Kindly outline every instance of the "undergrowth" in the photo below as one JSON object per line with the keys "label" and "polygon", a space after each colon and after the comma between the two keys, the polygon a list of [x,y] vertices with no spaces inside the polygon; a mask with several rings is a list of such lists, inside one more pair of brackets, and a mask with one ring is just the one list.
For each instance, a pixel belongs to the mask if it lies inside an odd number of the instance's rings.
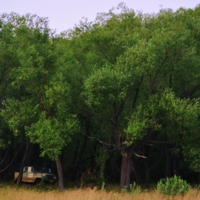
{"label": "undergrowth", "polygon": [[175,175],[174,177],[169,178],[165,179],[161,179],[158,183],[157,186],[157,190],[163,194],[166,195],[171,196],[180,195],[184,195],[190,188],[190,186],[186,181]]}

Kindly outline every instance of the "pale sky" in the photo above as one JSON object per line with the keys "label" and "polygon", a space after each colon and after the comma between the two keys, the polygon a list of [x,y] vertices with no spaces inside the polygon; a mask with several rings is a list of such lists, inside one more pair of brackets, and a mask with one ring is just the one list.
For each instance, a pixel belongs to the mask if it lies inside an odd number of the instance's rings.
{"label": "pale sky", "polygon": [[72,0],[13,0],[0,0],[0,14],[5,13],[10,14],[8,13],[15,12],[21,15],[28,13],[35,14],[41,17],[47,17],[49,20],[49,27],[52,29],[56,29],[56,33],[73,28],[75,24],[78,24],[80,20],[84,17],[88,19],[88,21],[94,21],[97,14],[103,12],[107,12],[113,7],[115,7],[121,2],[125,3],[128,8],[132,8],[136,11],[141,11],[145,13],[157,13],[161,8],[170,8],[174,10],[174,11],[181,7],[188,8],[195,8],[196,5],[200,3],[200,0]]}

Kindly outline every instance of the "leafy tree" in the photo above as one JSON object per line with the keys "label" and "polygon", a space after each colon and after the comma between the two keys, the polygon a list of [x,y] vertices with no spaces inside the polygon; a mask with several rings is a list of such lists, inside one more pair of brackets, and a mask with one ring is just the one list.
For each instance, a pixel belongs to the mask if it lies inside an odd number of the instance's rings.
{"label": "leafy tree", "polygon": [[[1,102],[0,109],[4,108],[3,101],[4,103],[5,99],[12,97],[10,96],[18,95],[15,90],[14,91],[10,84],[11,80],[11,71],[18,65],[18,61],[16,53],[17,41],[15,35],[13,31],[13,27],[14,27],[12,23],[10,23],[8,15],[4,14],[1,14],[0,17],[0,59],[0,101]],[[1,116],[0,115],[1,120],[0,129],[0,139],[1,143],[0,148],[2,159],[0,164],[1,168],[0,172],[5,172],[6,169],[11,166],[19,152],[18,149],[21,149],[22,145],[19,139],[18,143],[13,136],[12,131],[10,131],[3,117]],[[19,144],[21,147],[18,146]],[[16,145],[17,147],[15,150]]]}
{"label": "leafy tree", "polygon": [[39,18],[36,16],[24,16],[15,18],[15,21],[21,25],[16,27],[15,33],[18,40],[17,57],[18,55],[19,65],[12,70],[12,84],[14,88],[20,91],[25,91],[19,99],[5,99],[5,105],[6,109],[4,111],[5,115],[9,124],[12,129],[18,131],[19,127],[23,128],[27,137],[30,138],[30,141],[39,144],[42,151],[41,155],[46,155],[50,158],[56,161],[59,180],[59,187],[62,192],[64,189],[62,167],[59,156],[63,148],[69,140],[70,134],[78,128],[75,116],[69,114],[68,104],[70,101],[70,92],[68,85],[63,79],[62,73],[56,63],[56,58],[53,52],[53,45],[51,37],[51,33],[47,26],[47,22],[46,19]]}
{"label": "leafy tree", "polygon": [[[178,123],[177,118],[169,118],[177,115],[177,109],[188,110],[179,115],[184,124],[185,129],[189,130],[191,120],[185,116],[188,111],[193,112],[198,108],[198,104],[185,100],[188,106],[178,107],[182,104],[177,104],[177,107],[171,107],[170,110],[163,110],[162,112],[167,114],[163,117],[171,122],[165,123],[162,119],[161,115],[154,115],[154,110],[159,109],[157,100],[153,106],[150,102],[158,95],[171,96],[171,93],[167,89],[169,88],[175,92],[175,99],[171,101],[172,105],[181,98],[185,92],[189,92],[191,87],[198,86],[199,66],[199,58],[197,50],[195,47],[195,39],[191,37],[190,30],[180,19],[176,18],[177,14],[170,11],[161,10],[157,17],[153,16],[144,16],[142,19],[140,15],[135,17],[132,14],[132,18],[140,20],[140,24],[132,30],[132,41],[123,50],[111,55],[112,49],[116,52],[115,45],[120,44],[120,39],[116,37],[118,30],[112,23],[112,30],[116,30],[116,34],[112,34],[115,42],[109,45],[109,53],[106,53],[105,47],[103,51],[107,57],[108,55],[107,63],[100,68],[96,70],[85,80],[83,96],[96,117],[104,126],[104,132],[109,135],[108,140],[112,137],[115,141],[115,147],[120,151],[122,156],[120,188],[129,187],[130,183],[130,174],[131,160],[133,155],[145,158],[145,152],[142,156],[137,153],[143,149],[147,143],[154,138],[162,143],[162,135],[167,137],[167,141],[172,141],[172,138],[168,136],[169,132],[159,130],[160,126],[166,130],[173,127],[172,135],[181,135],[181,127],[184,125]],[[113,21],[116,17],[113,17],[106,21],[104,25],[99,28],[107,34],[109,23]],[[124,14],[118,16],[119,24],[126,20]],[[162,97],[159,101],[167,108],[168,104]],[[101,44],[107,45],[110,42],[101,40]],[[198,115],[195,114],[194,122],[198,123]],[[127,17],[131,17],[128,11]],[[173,142],[178,143],[179,141],[174,140]],[[174,122],[174,126],[169,125]],[[191,84],[187,83],[191,80]]]}
{"label": "leafy tree", "polygon": [[[32,15],[20,16],[16,14],[4,15],[1,20],[2,27],[0,36],[4,42],[0,43],[0,51],[5,52],[0,55],[1,62],[0,69],[0,87],[2,106],[1,116],[5,122],[2,127],[8,126],[14,135],[22,136],[26,144],[33,143],[39,144],[42,156],[46,155],[51,159],[56,161],[59,178],[59,185],[61,192],[63,188],[63,171],[60,156],[65,158],[63,151],[70,147],[72,151],[69,162],[74,164],[73,177],[84,159],[96,162],[100,170],[101,183],[104,179],[104,173],[106,162],[108,158],[107,150],[117,150],[121,157],[120,187],[129,189],[131,168],[134,168],[134,173],[137,183],[141,183],[141,177],[137,165],[141,163],[139,159],[144,159],[146,185],[149,186],[151,173],[162,161],[164,152],[171,152],[166,154],[166,176],[169,165],[167,160],[170,153],[177,157],[178,153],[183,155],[185,161],[190,162],[193,170],[199,173],[199,153],[198,149],[199,127],[199,52],[199,31],[200,26],[198,5],[194,10],[181,8],[175,12],[161,9],[159,13],[153,15],[134,12],[123,4],[119,4],[118,9],[111,10],[107,13],[98,14],[94,22],[83,21],[73,29],[56,37],[48,27],[47,19]],[[89,143],[87,138],[97,139]],[[65,145],[73,139],[71,146]],[[5,136],[0,139],[9,141]],[[79,143],[81,148],[75,149]],[[83,167],[78,173],[84,172]],[[13,45],[8,45],[7,40]]]}

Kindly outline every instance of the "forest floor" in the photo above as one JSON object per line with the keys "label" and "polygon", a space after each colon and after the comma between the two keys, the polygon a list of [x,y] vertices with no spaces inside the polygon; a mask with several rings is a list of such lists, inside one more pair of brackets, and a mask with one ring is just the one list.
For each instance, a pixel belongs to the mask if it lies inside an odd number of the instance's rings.
{"label": "forest floor", "polygon": [[117,188],[112,186],[108,189],[98,190],[94,186],[93,190],[89,187],[82,188],[82,189],[74,187],[74,188],[70,187],[66,187],[65,191],[61,193],[58,190],[58,185],[48,185],[38,186],[27,184],[22,184],[20,187],[13,184],[6,184],[0,183],[0,200],[39,200],[97,200],[131,200],[135,199],[138,200],[200,200],[200,191],[197,189],[191,189],[183,196],[168,197],[163,195],[159,193],[154,189],[148,190],[135,190],[129,193],[125,191],[120,192]]}

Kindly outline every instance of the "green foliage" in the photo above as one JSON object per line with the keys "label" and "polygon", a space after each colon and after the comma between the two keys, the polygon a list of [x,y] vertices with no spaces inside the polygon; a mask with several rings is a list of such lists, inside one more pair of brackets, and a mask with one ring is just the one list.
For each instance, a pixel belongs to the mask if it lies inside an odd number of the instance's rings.
{"label": "green foliage", "polygon": [[45,183],[45,177],[42,177],[41,180],[38,180],[38,184],[36,179],[36,184],[38,188],[39,191],[47,191],[48,190],[47,183]]}
{"label": "green foliage", "polygon": [[127,188],[125,187],[121,189],[121,191],[123,194],[127,193]]}
{"label": "green foliage", "polygon": [[109,66],[107,66],[99,70],[96,70],[85,82],[85,90],[88,92],[85,92],[85,97],[87,97],[87,103],[90,105],[94,104],[95,105],[100,105],[105,102],[105,98],[107,98],[107,101],[110,102],[114,101],[118,101],[125,98],[128,89],[128,85],[127,74],[123,73],[123,72]]}
{"label": "green foliage", "polygon": [[4,140],[2,139],[0,139],[0,149],[6,149],[6,145]]}
{"label": "green foliage", "polygon": [[121,192],[125,194],[126,193],[129,191],[131,194],[137,194],[141,193],[141,190],[142,192],[141,186],[137,185],[136,182],[133,182],[133,184],[130,184],[130,189],[129,190],[125,187],[121,189]]}
{"label": "green foliage", "polygon": [[161,179],[158,183],[157,186],[157,190],[165,195],[172,196],[179,195],[179,194],[183,195],[190,189],[190,185],[184,180],[183,180],[179,177],[175,175],[174,177],[169,178],[165,179]]}
{"label": "green foliage", "polygon": [[41,155],[43,156],[45,155],[49,156],[49,158],[53,160],[58,156],[60,155],[63,148],[70,140],[70,135],[78,131],[78,123],[74,116],[70,116],[72,117],[68,119],[66,119],[62,122],[55,118],[46,118],[45,113],[42,113],[39,120],[31,126],[29,126],[25,127],[27,135],[31,138],[31,142],[39,144],[42,151]]}
{"label": "green foliage", "polygon": [[[200,77],[199,65],[200,61],[200,29],[199,6],[194,9],[180,9],[174,12],[170,9],[166,10],[161,9],[158,14],[152,14],[135,13],[133,9],[128,9],[124,4],[120,4],[116,9],[112,9],[107,13],[100,13],[94,22],[82,22],[66,34],[55,37],[53,32],[48,28],[48,20],[31,14],[21,16],[14,13],[0,15],[0,22],[0,114],[1,118],[0,147],[6,151],[11,142],[21,142],[27,137],[33,143],[39,144],[42,156],[46,155],[53,159],[57,156],[62,154],[65,147],[71,140],[74,151],[71,155],[74,164],[94,155],[92,151],[75,150],[77,144],[82,147],[84,140],[80,139],[78,134],[72,138],[72,134],[78,133],[79,129],[88,136],[108,145],[107,150],[114,149],[119,151],[123,148],[130,149],[134,147],[135,155],[140,155],[136,152],[145,152],[148,141],[153,141],[158,150],[158,144],[166,142],[178,147],[184,158],[191,166],[192,170],[199,172],[200,168],[199,131],[200,127],[199,83]],[[107,155],[96,147],[96,162],[102,170],[106,169]],[[90,149],[95,144],[89,141],[86,148]],[[151,159],[154,155],[147,160],[150,166],[155,160]],[[86,121],[79,125],[78,119]],[[134,183],[131,187],[136,190]],[[66,154],[60,157],[65,158]]]}
{"label": "green foliage", "polygon": [[101,188],[103,184],[104,186],[105,184],[105,179],[104,175],[106,166],[106,161],[107,161],[109,157],[108,158],[108,153],[106,152],[106,148],[104,147],[100,147],[98,151],[99,153],[95,158],[95,162],[96,162],[100,170],[99,171],[95,178],[95,180],[96,184],[98,184]]}
{"label": "green foliage", "polygon": [[200,108],[198,99],[183,99],[177,98],[175,94],[166,88],[166,91],[153,95],[143,104],[139,104],[136,109],[129,121],[127,129],[125,130],[127,134],[128,138],[125,144],[129,145],[138,140],[141,140],[147,133],[149,129],[162,133],[167,133],[170,140],[178,143],[183,142],[183,138],[185,137],[189,138],[189,135],[187,133],[191,132],[195,133],[198,129],[199,125],[198,120],[199,110]]}
{"label": "green foliage", "polygon": [[105,182],[103,182],[101,187],[101,191],[104,191],[105,187]]}
{"label": "green foliage", "polygon": [[130,184],[130,193],[132,194],[136,194],[141,193],[142,190],[140,185],[139,187],[136,183],[137,182],[133,182],[133,184]]}
{"label": "green foliage", "polygon": [[9,127],[13,132],[15,136],[19,135],[20,133],[20,131],[19,130],[26,125],[34,122],[36,115],[37,117],[38,111],[38,104],[34,105],[34,103],[33,101],[28,99],[22,98],[20,102],[18,99],[8,99],[2,102],[3,105],[5,109],[2,110],[0,114],[7,123]]}

